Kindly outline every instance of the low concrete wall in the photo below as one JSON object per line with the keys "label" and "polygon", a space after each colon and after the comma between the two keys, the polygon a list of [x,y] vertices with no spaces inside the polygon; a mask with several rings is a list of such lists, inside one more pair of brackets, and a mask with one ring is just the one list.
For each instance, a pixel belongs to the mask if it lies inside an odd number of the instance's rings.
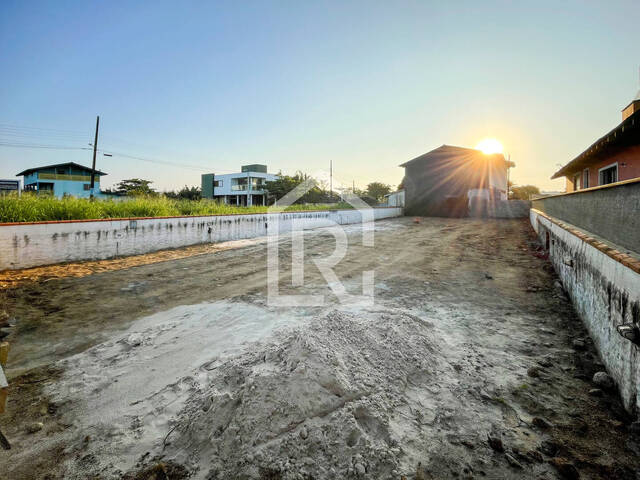
{"label": "low concrete wall", "polygon": [[548,248],[550,259],[577,311],[587,328],[610,375],[616,382],[625,406],[630,412],[638,413],[640,405],[640,347],[623,337],[617,332],[616,327],[624,323],[640,323],[640,261],[613,248],[566,224],[535,209],[531,209],[530,221],[544,245]]}
{"label": "low concrete wall", "polygon": [[486,200],[482,198],[474,197],[469,202],[469,216],[473,218],[526,218],[529,216],[530,202],[522,200]]}
{"label": "low concrete wall", "polygon": [[532,202],[532,207],[554,217],[605,238],[609,241],[636,252],[640,252],[640,178],[624,182],[581,190],[567,194],[547,197],[537,199]]}
{"label": "low concrete wall", "polygon": [[[279,233],[291,231],[294,225],[299,229],[309,229],[340,224],[361,223],[361,213],[357,210],[335,210],[283,213],[130,219],[29,223],[0,225],[0,270],[15,269],[74,261],[102,259],[139,254],[203,243],[211,243],[264,236],[273,231],[273,225],[277,222]],[[373,220],[401,216],[403,208],[385,207],[371,209]]]}

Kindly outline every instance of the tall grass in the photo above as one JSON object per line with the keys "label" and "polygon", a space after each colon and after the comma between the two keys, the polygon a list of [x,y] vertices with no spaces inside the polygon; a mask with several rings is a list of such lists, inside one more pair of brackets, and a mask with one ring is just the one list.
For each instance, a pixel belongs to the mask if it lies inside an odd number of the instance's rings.
{"label": "tall grass", "polygon": [[[121,200],[93,200],[71,197],[58,198],[35,194],[23,193],[23,196],[11,195],[0,196],[0,223],[92,219],[141,217],[184,216],[230,214],[263,213],[275,209],[263,206],[243,207],[226,205],[210,200],[180,200],[170,199],[163,196],[153,197],[134,197]],[[276,210],[296,211],[323,210],[352,207],[346,203],[337,204],[316,204],[296,205]]]}

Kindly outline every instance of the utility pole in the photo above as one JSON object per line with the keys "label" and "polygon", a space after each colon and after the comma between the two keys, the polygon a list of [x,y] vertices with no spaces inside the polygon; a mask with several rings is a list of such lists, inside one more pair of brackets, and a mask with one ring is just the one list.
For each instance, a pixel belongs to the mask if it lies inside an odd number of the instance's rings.
{"label": "utility pole", "polygon": [[95,137],[93,147],[93,156],[92,169],[90,187],[90,198],[93,199],[94,197],[95,178],[96,170],[96,158],[98,138],[99,124],[99,116],[97,116],[96,124]]}
{"label": "utility pole", "polygon": [[330,198],[332,198],[333,191],[332,190],[332,160],[330,160]]}
{"label": "utility pole", "polygon": [[506,192],[507,196],[507,200],[509,200],[509,189],[510,191],[509,184],[510,171],[511,165],[510,154],[508,154],[507,174],[507,186]]}
{"label": "utility pole", "polygon": [[355,180],[352,180],[352,192],[355,196]]}

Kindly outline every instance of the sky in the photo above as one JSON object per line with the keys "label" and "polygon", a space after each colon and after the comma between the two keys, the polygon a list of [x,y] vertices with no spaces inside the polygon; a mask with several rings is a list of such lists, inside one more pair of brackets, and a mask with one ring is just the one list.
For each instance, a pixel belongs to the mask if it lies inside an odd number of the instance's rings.
{"label": "sky", "polygon": [[90,165],[96,114],[101,116],[97,168],[108,173],[103,179],[103,188],[133,176],[152,180],[159,191],[199,184],[202,172],[231,173],[250,163],[267,164],[270,172],[292,174],[299,170],[312,174],[333,164],[335,180],[362,188],[374,180],[397,186],[404,174],[400,164],[443,144],[472,147],[485,137],[497,137],[516,164],[510,175],[516,184],[534,184],[545,190],[563,190],[563,180],[549,180],[560,164],[568,162],[621,121],[621,111],[639,91],[640,2],[544,1],[529,2],[487,1],[236,1],[44,2],[3,0],[0,5],[0,178],[9,178],[29,167],[69,161]]}

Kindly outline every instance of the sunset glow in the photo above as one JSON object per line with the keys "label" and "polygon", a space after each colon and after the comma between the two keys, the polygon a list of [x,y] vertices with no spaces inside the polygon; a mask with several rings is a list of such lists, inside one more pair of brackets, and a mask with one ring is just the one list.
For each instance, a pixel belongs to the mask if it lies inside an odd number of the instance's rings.
{"label": "sunset glow", "polygon": [[503,153],[503,146],[497,139],[493,138],[485,138],[477,144],[475,148],[481,151],[486,154]]}

